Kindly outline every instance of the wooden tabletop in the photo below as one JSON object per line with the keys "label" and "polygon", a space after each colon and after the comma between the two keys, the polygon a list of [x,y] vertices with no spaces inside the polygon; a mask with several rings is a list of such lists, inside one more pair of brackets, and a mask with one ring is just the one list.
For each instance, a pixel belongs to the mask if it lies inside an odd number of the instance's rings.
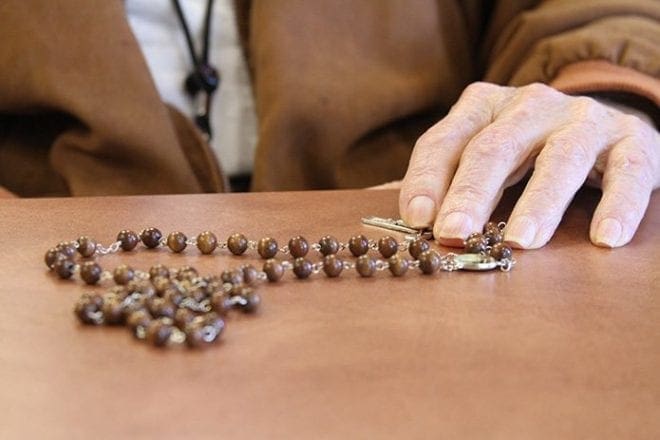
{"label": "wooden tabletop", "polygon": [[[383,232],[359,225],[364,215],[396,216],[396,191],[346,191],[334,192],[21,200],[0,200],[0,275],[0,438],[650,438],[660,438],[660,197],[657,193],[634,241],[623,249],[609,250],[593,247],[588,240],[588,223],[599,194],[587,191],[576,198],[552,242],[541,250],[516,253],[517,266],[509,273],[441,273],[428,277],[413,272],[398,280],[383,272],[368,280],[352,274],[336,279],[287,280],[259,287],[264,302],[258,316],[230,318],[221,343],[205,350],[159,350],[134,339],[125,328],[81,327],[72,312],[74,302],[85,289],[79,282],[56,280],[43,263],[43,252],[58,242],[87,234],[108,245],[120,229],[155,226],[166,232],[179,229],[190,235],[209,229],[223,238],[238,230],[255,239],[270,234],[282,243],[298,233],[313,241],[328,233],[344,240],[358,232],[377,239]],[[207,274],[257,259],[230,257],[224,251],[201,258],[193,249],[180,256],[163,249],[104,257],[99,261],[109,269],[121,261],[143,269],[158,262],[175,267],[190,264]]]}

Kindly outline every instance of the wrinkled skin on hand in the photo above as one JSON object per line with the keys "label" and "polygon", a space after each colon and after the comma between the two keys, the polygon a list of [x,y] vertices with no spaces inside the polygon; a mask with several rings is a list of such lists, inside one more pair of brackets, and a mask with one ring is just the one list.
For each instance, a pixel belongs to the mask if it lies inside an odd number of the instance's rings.
{"label": "wrinkled skin on hand", "polygon": [[519,182],[533,167],[533,172],[509,219],[504,239],[518,248],[540,248],[550,240],[575,193],[586,182],[602,187],[603,194],[592,219],[589,236],[595,245],[607,247],[623,246],[631,240],[647,208],[651,192],[660,185],[660,135],[654,127],[637,117],[621,112],[590,98],[569,96],[545,85],[533,84],[518,88],[506,87],[485,83],[475,83],[468,86],[449,114],[419,138],[412,154],[407,172],[402,182],[399,205],[402,218],[413,227],[433,226],[434,235],[442,244],[459,245],[469,233],[480,228],[489,218],[505,188]]}

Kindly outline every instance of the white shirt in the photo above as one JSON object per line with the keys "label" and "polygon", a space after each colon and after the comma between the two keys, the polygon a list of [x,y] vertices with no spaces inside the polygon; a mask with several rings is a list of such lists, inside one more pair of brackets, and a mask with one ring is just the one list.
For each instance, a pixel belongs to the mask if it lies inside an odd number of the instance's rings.
{"label": "white shirt", "polygon": [[[256,118],[253,99],[246,64],[242,54],[231,0],[218,0],[214,3],[211,27],[209,61],[219,70],[221,78],[220,85],[214,96],[211,112],[211,124],[213,131],[212,146],[218,157],[226,174],[233,175],[252,172],[257,137]],[[129,22],[139,43],[162,99],[178,108],[184,114],[192,118],[195,112],[193,100],[185,93],[183,82],[192,69],[192,62],[187,47],[183,30],[170,0],[127,0],[125,4]],[[194,40],[197,53],[201,51],[201,32],[207,0],[182,0],[181,5]]]}

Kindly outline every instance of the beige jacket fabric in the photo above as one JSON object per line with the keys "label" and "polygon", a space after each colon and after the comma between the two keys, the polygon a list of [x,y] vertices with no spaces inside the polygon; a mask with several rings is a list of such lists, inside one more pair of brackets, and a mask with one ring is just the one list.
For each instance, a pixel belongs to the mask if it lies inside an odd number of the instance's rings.
{"label": "beige jacket fabric", "polygon": [[[253,184],[255,190],[365,187],[402,177],[415,139],[446,112],[467,84],[478,79],[518,86],[539,80],[571,93],[625,91],[657,108],[660,101],[660,3],[656,0],[591,0],[587,2],[515,0],[489,1],[463,0],[236,0],[238,18],[253,79],[259,119],[259,139]],[[127,23],[121,0],[3,0],[0,4],[0,187],[22,196],[211,192],[225,190],[222,173],[213,153],[189,120],[162,103]]]}

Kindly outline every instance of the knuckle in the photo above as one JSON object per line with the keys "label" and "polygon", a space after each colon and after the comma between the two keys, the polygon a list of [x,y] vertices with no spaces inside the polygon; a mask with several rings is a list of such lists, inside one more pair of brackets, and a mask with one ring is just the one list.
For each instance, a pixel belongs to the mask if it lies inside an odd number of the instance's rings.
{"label": "knuckle", "polygon": [[624,175],[640,179],[641,182],[652,182],[653,172],[658,169],[658,164],[659,160],[657,154],[654,154],[646,148],[625,148],[615,149],[610,154],[608,160],[608,167],[610,171],[618,175]]}
{"label": "knuckle", "polygon": [[549,86],[539,82],[529,84],[520,88],[520,93],[522,97],[533,99],[544,99],[551,98],[557,96],[560,92],[553,88]]}
{"label": "knuckle", "polygon": [[465,88],[465,95],[475,95],[480,96],[485,94],[489,94],[500,87],[488,82],[477,81],[470,84]]}
{"label": "knuckle", "polygon": [[453,183],[449,194],[446,201],[443,205],[443,214],[447,214],[455,210],[468,210],[475,206],[487,205],[493,196],[487,187],[484,186],[472,181],[465,182],[457,182]]}
{"label": "knuckle", "polygon": [[536,162],[538,166],[560,166],[568,164],[572,164],[577,165],[595,161],[595,152],[592,145],[574,137],[567,137],[550,141],[541,151]]}
{"label": "knuckle", "polygon": [[519,150],[516,138],[515,130],[509,130],[497,127],[485,130],[474,137],[465,150],[465,155],[479,161],[492,162],[500,162],[503,158],[517,155]]}

